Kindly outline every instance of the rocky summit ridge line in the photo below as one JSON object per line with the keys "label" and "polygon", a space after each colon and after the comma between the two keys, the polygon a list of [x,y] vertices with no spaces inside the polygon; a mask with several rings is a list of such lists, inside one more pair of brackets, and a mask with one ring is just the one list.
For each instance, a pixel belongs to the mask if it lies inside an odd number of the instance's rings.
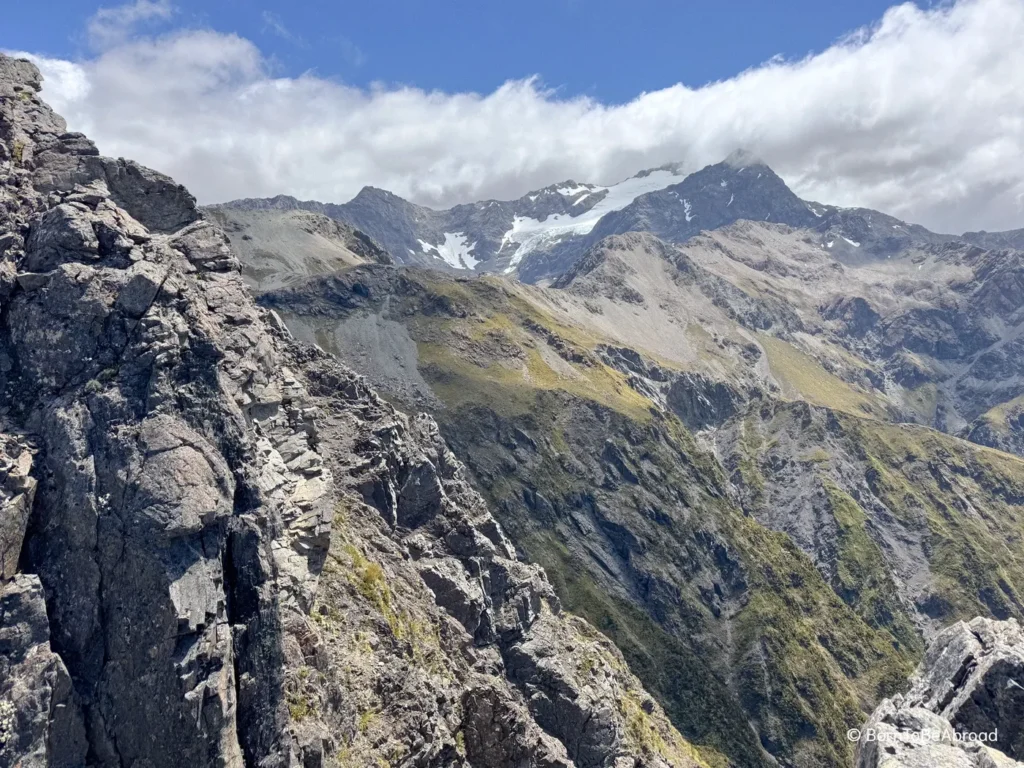
{"label": "rocky summit ridge line", "polygon": [[196,208],[192,195],[168,178],[129,161],[104,158],[39,99],[40,74],[31,63],[0,56],[0,373],[4,487],[0,519],[0,766],[422,766],[627,768],[700,765],[701,760],[631,675],[617,649],[586,622],[563,613],[541,569],[521,562],[427,416],[409,419],[378,398],[362,379],[321,352],[295,344],[278,320],[248,298],[225,234]]}
{"label": "rocky summit ridge line", "polygon": [[774,223],[814,231],[822,247],[849,262],[862,262],[891,257],[911,247],[966,242],[989,249],[1024,247],[1021,231],[964,233],[961,237],[937,233],[871,209],[838,207],[800,199],[773,170],[750,152],[738,150],[721,162],[687,175],[679,163],[646,170],[617,184],[601,186],[570,181],[553,184],[512,201],[488,200],[439,210],[417,205],[385,190],[367,186],[351,201],[341,204],[304,201],[285,195],[237,200],[208,207],[224,224],[244,226],[255,212],[307,211],[347,223],[376,240],[398,263],[463,273],[513,273],[525,283],[549,283],[571,268],[574,262],[608,235],[647,231],[670,243],[680,244],[699,234],[743,220]]}

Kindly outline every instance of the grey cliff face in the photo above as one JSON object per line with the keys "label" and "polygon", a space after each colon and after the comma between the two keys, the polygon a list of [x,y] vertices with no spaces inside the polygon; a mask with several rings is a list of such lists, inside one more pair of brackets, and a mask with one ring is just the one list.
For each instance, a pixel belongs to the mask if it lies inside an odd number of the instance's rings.
{"label": "grey cliff face", "polygon": [[1009,768],[1024,764],[1024,719],[1024,693],[1018,681],[1024,674],[1024,637],[1016,620],[1001,622],[978,618],[968,623],[960,622],[935,636],[913,678],[908,692],[882,701],[858,735],[862,738],[857,757],[857,768]]}
{"label": "grey cliff face", "polygon": [[690,766],[699,762],[607,641],[583,622],[563,615],[542,570],[519,560],[427,417],[409,420],[378,398],[359,377],[317,352],[296,344],[273,313],[257,308],[249,298],[227,236],[173,180],[128,161],[106,159],[39,100],[40,75],[31,64],[0,56],[0,386],[2,393],[0,529],[0,766],[354,765],[482,766]]}
{"label": "grey cliff face", "polygon": [[[13,635],[25,659],[52,652],[51,670],[27,670],[49,684],[52,706],[36,715],[40,736],[29,743],[8,741],[3,756],[13,764],[107,764],[143,761],[242,765],[246,755],[282,759],[288,752],[275,679],[280,640],[260,624],[279,625],[283,614],[309,603],[312,587],[310,564],[320,557],[331,510],[327,484],[272,462],[285,444],[313,444],[301,411],[301,390],[284,406],[279,393],[299,386],[280,367],[257,310],[237,299],[242,289],[235,260],[222,233],[202,218],[188,192],[165,177],[127,161],[107,160],[38,100],[29,64],[3,59],[2,116],[5,167],[3,230],[10,234],[3,262],[5,430],[33,444],[33,476],[39,480],[20,556],[22,590],[10,613],[26,628]],[[252,588],[264,584],[260,598],[240,607],[241,571]],[[19,732],[33,708],[15,708]],[[4,686],[27,684],[14,674]]]}

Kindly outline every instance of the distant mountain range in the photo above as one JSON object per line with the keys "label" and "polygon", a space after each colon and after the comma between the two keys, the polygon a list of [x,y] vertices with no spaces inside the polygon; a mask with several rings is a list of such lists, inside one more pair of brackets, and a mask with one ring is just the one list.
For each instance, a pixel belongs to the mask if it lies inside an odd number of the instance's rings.
{"label": "distant mountain range", "polygon": [[638,197],[679,183],[686,177],[677,167],[668,166],[646,171],[609,188],[567,180],[530,193],[514,201],[489,200],[440,211],[416,205],[384,190],[367,186],[351,201],[342,205],[299,200],[284,195],[272,198],[236,200],[213,208],[235,210],[300,209],[320,213],[358,228],[379,242],[399,263],[463,271],[510,272],[522,267],[525,258],[534,253],[546,254],[561,246],[580,243],[604,216],[627,206]]}
{"label": "distant mountain range", "polygon": [[974,232],[959,236],[937,233],[871,209],[839,207],[800,199],[773,170],[747,151],[737,151],[721,162],[686,176],[677,164],[646,170],[615,185],[603,186],[571,180],[556,183],[512,201],[488,200],[441,210],[416,205],[386,190],[366,186],[353,200],[343,204],[303,201],[287,196],[236,200],[212,207],[214,211],[303,210],[322,214],[357,228],[377,242],[399,263],[461,272],[514,273],[524,282],[543,282],[555,279],[589,248],[608,235],[645,230],[670,243],[682,243],[697,234],[743,220],[779,223],[816,232],[822,246],[847,263],[891,256],[912,245],[935,244],[961,240],[987,248],[1024,248],[1024,229],[998,233]]}

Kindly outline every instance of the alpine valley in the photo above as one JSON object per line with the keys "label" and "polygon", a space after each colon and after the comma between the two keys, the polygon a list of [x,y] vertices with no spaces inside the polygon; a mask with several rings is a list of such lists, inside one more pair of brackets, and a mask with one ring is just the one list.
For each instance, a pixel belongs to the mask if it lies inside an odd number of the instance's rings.
{"label": "alpine valley", "polygon": [[[510,202],[484,201],[437,212],[370,187],[345,204],[255,198],[202,208],[182,185],[131,160],[106,158],[41,100],[41,75],[29,61],[0,58],[0,768],[228,766],[232,768],[1001,768],[1024,765],[1024,433],[1024,250],[1021,232],[938,234],[879,212],[802,200],[750,151],[687,175],[680,165],[649,169],[610,187],[564,180]],[[857,743],[860,727],[887,738]],[[995,733],[984,745],[957,735]]]}
{"label": "alpine valley", "polygon": [[[962,618],[1021,619],[1024,602],[1024,260],[1017,233],[938,234],[880,212],[802,200],[750,152],[740,152],[687,176],[676,166],[651,169],[610,188],[565,180],[511,202],[485,201],[436,212],[370,187],[342,206],[285,199],[236,201],[207,211],[244,253],[242,269],[261,305],[276,312],[294,335],[350,365],[399,408],[430,412],[523,558],[542,564],[564,606],[606,632],[682,734],[711,765],[851,766],[856,748],[845,736],[885,697],[901,690],[935,634]],[[297,218],[360,230],[392,256],[392,265],[376,254],[329,263],[327,245],[315,261],[296,254],[312,228]]]}

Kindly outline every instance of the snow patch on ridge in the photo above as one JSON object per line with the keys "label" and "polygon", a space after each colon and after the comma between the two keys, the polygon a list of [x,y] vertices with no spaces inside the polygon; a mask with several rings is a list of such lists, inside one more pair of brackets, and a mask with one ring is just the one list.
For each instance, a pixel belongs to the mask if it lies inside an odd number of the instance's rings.
{"label": "snow patch on ridge", "polygon": [[590,193],[607,191],[606,195],[590,209],[575,216],[564,214],[551,215],[542,220],[518,216],[514,216],[512,228],[505,233],[502,239],[502,250],[506,245],[514,244],[518,246],[512,256],[506,273],[511,273],[527,254],[541,247],[549,245],[571,236],[582,236],[590,233],[601,217],[610,212],[623,209],[640,196],[647,193],[661,190],[682,180],[684,174],[668,170],[656,170],[644,175],[636,176],[609,187],[586,187]]}
{"label": "snow patch on ridge", "polygon": [[428,254],[432,251],[447,264],[457,269],[473,270],[481,262],[470,254],[475,247],[477,243],[467,244],[467,236],[463,233],[449,233],[444,233],[445,242],[439,245],[435,245],[419,240],[423,253]]}
{"label": "snow patch on ridge", "polygon": [[563,187],[556,190],[559,194],[569,197],[572,197],[583,192],[589,192],[590,188],[583,185],[579,185],[575,187]]}

